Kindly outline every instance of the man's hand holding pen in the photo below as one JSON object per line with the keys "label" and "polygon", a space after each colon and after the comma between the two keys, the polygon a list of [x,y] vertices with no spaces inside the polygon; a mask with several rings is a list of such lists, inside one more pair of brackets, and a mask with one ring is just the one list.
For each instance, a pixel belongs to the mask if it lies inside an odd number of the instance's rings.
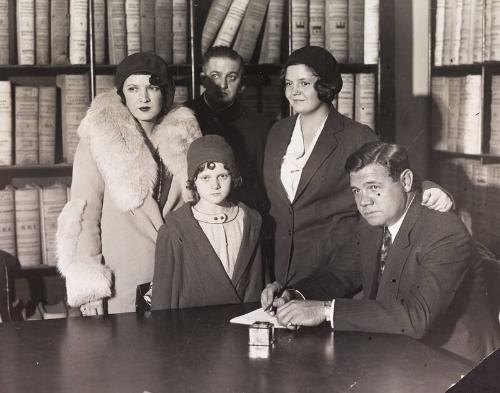
{"label": "man's hand holding pen", "polygon": [[285,287],[275,281],[275,282],[268,284],[264,289],[261,294],[261,304],[263,309],[271,315],[273,316],[276,314],[276,310],[281,306],[292,299],[292,292],[285,289]]}
{"label": "man's hand holding pen", "polygon": [[325,302],[321,301],[305,300],[297,291],[289,290],[277,282],[274,282],[267,285],[261,294],[261,304],[263,309],[271,315],[277,317],[278,322],[290,329],[295,330],[302,326],[317,326],[326,320],[325,311]]}

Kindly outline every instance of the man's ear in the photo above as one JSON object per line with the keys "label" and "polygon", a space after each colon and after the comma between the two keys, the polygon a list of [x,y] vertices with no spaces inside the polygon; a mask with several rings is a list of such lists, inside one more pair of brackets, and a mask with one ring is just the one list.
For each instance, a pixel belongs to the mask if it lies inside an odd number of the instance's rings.
{"label": "man's ear", "polygon": [[411,169],[406,169],[401,173],[400,178],[400,182],[405,192],[409,192],[412,188],[414,175]]}

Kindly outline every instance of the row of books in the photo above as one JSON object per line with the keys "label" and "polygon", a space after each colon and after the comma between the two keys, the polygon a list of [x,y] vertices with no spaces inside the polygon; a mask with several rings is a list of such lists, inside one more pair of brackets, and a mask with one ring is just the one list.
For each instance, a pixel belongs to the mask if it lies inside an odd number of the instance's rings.
{"label": "row of books", "polygon": [[436,66],[480,63],[486,61],[500,61],[500,1],[496,0],[436,0],[434,63]]}
{"label": "row of books", "polygon": [[56,183],[49,186],[26,185],[18,188],[9,185],[0,190],[0,249],[17,256],[22,266],[35,266],[43,264],[51,266],[56,266],[56,253],[55,238],[57,227],[57,218],[68,199],[69,189],[65,184]]}
{"label": "row of books", "polygon": [[[291,42],[293,51],[309,44],[328,48],[340,63],[355,63],[376,64],[378,60],[379,36],[379,0],[291,0]],[[213,0],[202,33],[201,46],[202,54],[212,45],[232,46],[243,58],[246,63],[251,61],[257,46],[258,37],[263,35],[258,63],[281,63],[283,18],[286,12],[284,0]]]}
{"label": "row of books", "polygon": [[432,147],[437,150],[466,153],[467,154],[481,154],[483,137],[482,128],[482,75],[468,75],[461,77],[432,77],[431,87],[432,93]]}
{"label": "row of books", "polygon": [[[56,86],[24,86],[14,85],[9,81],[0,81],[0,165],[51,165],[56,163],[57,158],[61,156],[62,162],[71,163],[78,143],[77,129],[89,106],[89,92],[88,75],[59,75],[56,79]],[[98,94],[114,87],[114,75],[96,75],[96,93]],[[177,86],[174,101],[181,103],[188,99],[188,88],[184,86]],[[58,118],[60,116],[62,149],[62,154],[56,154],[56,138]],[[61,103],[58,111],[58,95]]]}
{"label": "row of books", "polygon": [[[95,64],[118,64],[126,55],[140,51],[154,51],[170,63],[179,64],[187,62],[188,45],[187,32],[188,10],[188,0],[94,0],[90,2],[86,0],[16,0],[17,50],[17,64],[23,65],[70,64],[87,64],[89,47],[89,4],[92,4],[93,37],[94,59]],[[12,23],[9,23],[9,8],[15,3],[10,0],[0,0],[0,64],[9,64],[9,30],[13,30]]]}
{"label": "row of books", "polygon": [[496,255],[500,255],[500,164],[483,164],[478,160],[462,158],[441,159],[436,172],[438,176],[436,180],[454,196],[458,213],[475,239],[489,247]]}

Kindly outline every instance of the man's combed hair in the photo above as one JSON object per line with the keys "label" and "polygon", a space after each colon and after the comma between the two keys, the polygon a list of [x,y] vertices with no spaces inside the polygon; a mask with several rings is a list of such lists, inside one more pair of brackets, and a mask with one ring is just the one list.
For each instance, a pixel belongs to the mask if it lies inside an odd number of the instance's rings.
{"label": "man's combed hair", "polygon": [[367,143],[349,156],[346,161],[345,168],[348,173],[356,172],[371,164],[376,163],[381,165],[386,168],[389,175],[394,181],[398,180],[405,169],[411,169],[406,149],[396,144],[391,144],[378,141]]}
{"label": "man's combed hair", "polygon": [[227,58],[239,62],[242,75],[243,74],[244,68],[244,60],[236,51],[229,47],[225,46],[214,46],[207,50],[207,51],[203,57],[202,62],[204,69],[212,57],[213,58]]}

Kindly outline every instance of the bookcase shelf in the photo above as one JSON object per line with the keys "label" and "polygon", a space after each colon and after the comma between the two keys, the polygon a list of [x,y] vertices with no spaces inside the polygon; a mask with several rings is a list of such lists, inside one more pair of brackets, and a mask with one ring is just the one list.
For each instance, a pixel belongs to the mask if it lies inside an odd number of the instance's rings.
{"label": "bookcase shelf", "polygon": [[[481,0],[473,2],[462,2],[465,7],[477,6],[473,11],[463,8],[461,14],[448,6],[451,2],[440,0],[433,0],[431,4],[431,43],[432,63],[430,68],[432,81],[430,136],[432,149],[430,155],[434,169],[434,179],[445,187],[454,195],[458,213],[476,240],[480,241],[497,254],[500,254],[500,232],[498,228],[500,221],[500,125],[499,121],[500,105],[498,93],[500,85],[500,61],[491,59],[499,58],[500,41],[493,37],[490,21],[500,17],[486,6],[492,2]],[[478,19],[470,20],[469,12],[476,15]],[[455,64],[460,62],[473,64]],[[446,28],[453,25],[454,29]],[[456,29],[461,26],[460,32]]]}

